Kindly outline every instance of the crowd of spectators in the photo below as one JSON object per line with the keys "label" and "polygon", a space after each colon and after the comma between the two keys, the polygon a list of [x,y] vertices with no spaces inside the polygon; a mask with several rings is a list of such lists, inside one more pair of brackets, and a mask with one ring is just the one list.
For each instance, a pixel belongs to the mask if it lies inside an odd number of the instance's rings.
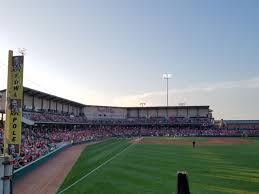
{"label": "crowd of spectators", "polygon": [[28,112],[23,112],[23,117],[30,120],[37,122],[54,123],[52,122],[61,123],[86,123],[87,121],[87,119],[86,118],[81,116],[68,115],[56,114],[50,113],[46,113]]}
{"label": "crowd of spectators", "polygon": [[144,118],[146,117],[141,118],[115,119],[105,119],[89,120],[85,117],[83,116],[79,116],[60,114],[47,113],[29,112],[23,112],[23,117],[32,121],[36,122],[49,123],[53,122],[60,123],[75,123],[96,124],[103,125],[107,124],[116,125],[148,125],[146,124],[153,125],[157,124],[160,125],[164,124],[185,125],[195,125],[210,126],[212,125],[212,121],[208,118],[196,118],[174,117],[167,118],[163,117],[156,117]]}
{"label": "crowd of spectators", "polygon": [[[179,136],[183,137],[188,136],[252,136],[259,136],[259,130],[254,130],[250,129],[248,130],[226,129],[219,129],[205,128],[201,129],[191,128],[176,128],[161,126],[160,127],[154,126],[145,127],[117,125],[118,126],[108,126],[104,125],[100,126],[96,125],[87,125],[89,126],[82,129],[80,128],[64,129],[66,128],[49,128],[45,127],[44,129],[40,128],[23,128],[22,133],[22,144],[20,148],[20,154],[12,153],[14,164],[14,168],[17,169],[23,166],[56,149],[60,144],[69,143],[74,143],[86,141],[86,140],[101,139],[112,137],[123,137],[146,136]],[[0,149],[3,153],[3,129],[0,128]]]}
{"label": "crowd of spectators", "polygon": [[142,128],[140,134],[143,136],[179,136],[183,137],[192,136],[228,136],[232,137],[237,136],[255,136],[259,135],[259,130],[241,130],[217,129],[207,128],[201,129],[197,129],[187,128],[183,129],[177,128],[171,128],[165,127],[158,130],[157,128]]}
{"label": "crowd of spectators", "polygon": [[[22,143],[20,147],[20,154],[15,153],[15,146],[9,148],[13,159],[14,169],[17,169],[41,157],[54,150],[63,143],[73,143],[80,142],[88,140],[104,138],[110,136],[105,130],[101,129],[70,129],[39,129],[35,128],[33,129],[23,128],[22,133]],[[3,153],[3,129],[0,129],[0,143],[1,153]]]}

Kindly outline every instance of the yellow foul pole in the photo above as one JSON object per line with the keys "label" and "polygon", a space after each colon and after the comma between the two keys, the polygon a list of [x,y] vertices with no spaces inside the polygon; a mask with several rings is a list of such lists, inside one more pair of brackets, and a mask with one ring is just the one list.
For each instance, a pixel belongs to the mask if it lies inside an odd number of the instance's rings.
{"label": "yellow foul pole", "polygon": [[9,51],[8,64],[8,75],[6,95],[6,104],[5,109],[6,117],[4,135],[4,154],[19,153],[20,151],[21,140],[22,120],[22,113],[23,91],[23,70],[24,56],[13,56],[13,51]]}

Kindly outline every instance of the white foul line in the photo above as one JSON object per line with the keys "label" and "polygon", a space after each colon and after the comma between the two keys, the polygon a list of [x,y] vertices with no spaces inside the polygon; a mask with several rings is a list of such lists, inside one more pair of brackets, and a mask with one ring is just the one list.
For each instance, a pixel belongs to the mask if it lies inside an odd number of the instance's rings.
{"label": "white foul line", "polygon": [[120,152],[115,155],[106,161],[102,164],[97,167],[82,177],[67,187],[56,194],[60,194],[63,193],[69,189],[73,186],[80,182],[84,179],[86,178],[94,172],[109,162],[121,154],[127,150],[132,146],[135,144],[131,144]]}

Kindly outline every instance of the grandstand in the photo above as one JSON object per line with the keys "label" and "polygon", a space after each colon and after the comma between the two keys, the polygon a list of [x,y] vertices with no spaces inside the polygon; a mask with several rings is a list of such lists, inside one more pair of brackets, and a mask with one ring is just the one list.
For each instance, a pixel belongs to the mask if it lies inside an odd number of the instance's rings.
{"label": "grandstand", "polygon": [[[175,143],[179,140],[190,137],[208,137],[212,139],[203,139],[199,144],[205,143],[210,140],[212,144],[224,141],[233,141],[228,144],[237,143],[233,140],[227,140],[223,138],[222,140],[214,139],[216,137],[255,137],[259,136],[258,123],[255,121],[242,121],[237,122],[233,121],[218,121],[214,122],[212,111],[209,106],[179,106],[135,107],[121,107],[107,106],[87,105],[25,87],[24,86],[23,111],[22,141],[20,149],[20,153],[11,152],[14,169],[14,182],[19,181],[27,172],[31,172],[43,163],[71,146],[83,143],[91,143],[113,139],[121,139],[126,143],[128,138],[139,140],[144,138],[142,142],[149,141],[156,143]],[[6,89],[0,92],[0,111],[1,115],[0,136],[0,152],[3,152],[3,127],[6,99]],[[157,139],[145,139],[146,138],[159,138]],[[174,139],[166,139],[171,137]]]}
{"label": "grandstand", "polygon": [[224,120],[224,122],[227,128],[230,129],[259,129],[259,120]]}
{"label": "grandstand", "polygon": [[[209,106],[176,106],[162,107],[164,106],[156,107],[125,107],[103,106],[86,105],[56,96],[32,89],[24,87],[23,110],[23,123],[30,125],[51,123],[60,124],[91,124],[96,123],[96,121],[108,124],[115,124],[113,123],[127,124],[161,124],[199,126],[212,126],[214,120],[212,114],[212,110],[210,110]],[[2,117],[5,109],[5,102],[6,90],[2,90],[0,93],[1,96],[0,101],[0,110]]]}
{"label": "grandstand", "polygon": [[215,128],[220,128],[237,129],[259,129],[259,120],[226,120],[220,119],[222,120],[215,120],[214,125]]}
{"label": "grandstand", "polygon": [[[209,106],[177,106],[137,107],[123,107],[107,106],[87,105],[50,94],[24,87],[22,126],[22,141],[20,149],[20,153],[11,152],[15,176],[15,183],[28,172],[30,172],[44,161],[55,156],[55,154],[73,145],[84,143],[89,143],[102,141],[115,138],[122,139],[132,138],[137,139],[141,138],[180,137],[173,140],[175,140],[187,137],[210,137],[213,145],[213,141],[219,142],[224,140],[212,139],[216,137],[240,137],[249,136],[254,137],[259,136],[258,123],[254,121],[247,122],[243,121],[236,122],[232,121],[218,121],[214,122],[212,111]],[[3,152],[3,127],[6,99],[6,89],[0,92],[0,111],[1,115],[0,136],[0,152]],[[173,141],[164,139],[165,143],[173,143]],[[154,139],[153,141],[160,143],[161,139]]]}

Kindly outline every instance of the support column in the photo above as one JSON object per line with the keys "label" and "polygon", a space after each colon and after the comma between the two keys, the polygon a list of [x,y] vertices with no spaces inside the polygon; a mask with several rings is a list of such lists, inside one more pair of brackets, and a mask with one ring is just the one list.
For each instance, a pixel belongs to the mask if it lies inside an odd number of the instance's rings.
{"label": "support column", "polygon": [[3,194],[12,194],[12,182],[11,182],[13,174],[13,166],[11,162],[11,158],[8,156],[1,156],[0,159],[0,193]]}

